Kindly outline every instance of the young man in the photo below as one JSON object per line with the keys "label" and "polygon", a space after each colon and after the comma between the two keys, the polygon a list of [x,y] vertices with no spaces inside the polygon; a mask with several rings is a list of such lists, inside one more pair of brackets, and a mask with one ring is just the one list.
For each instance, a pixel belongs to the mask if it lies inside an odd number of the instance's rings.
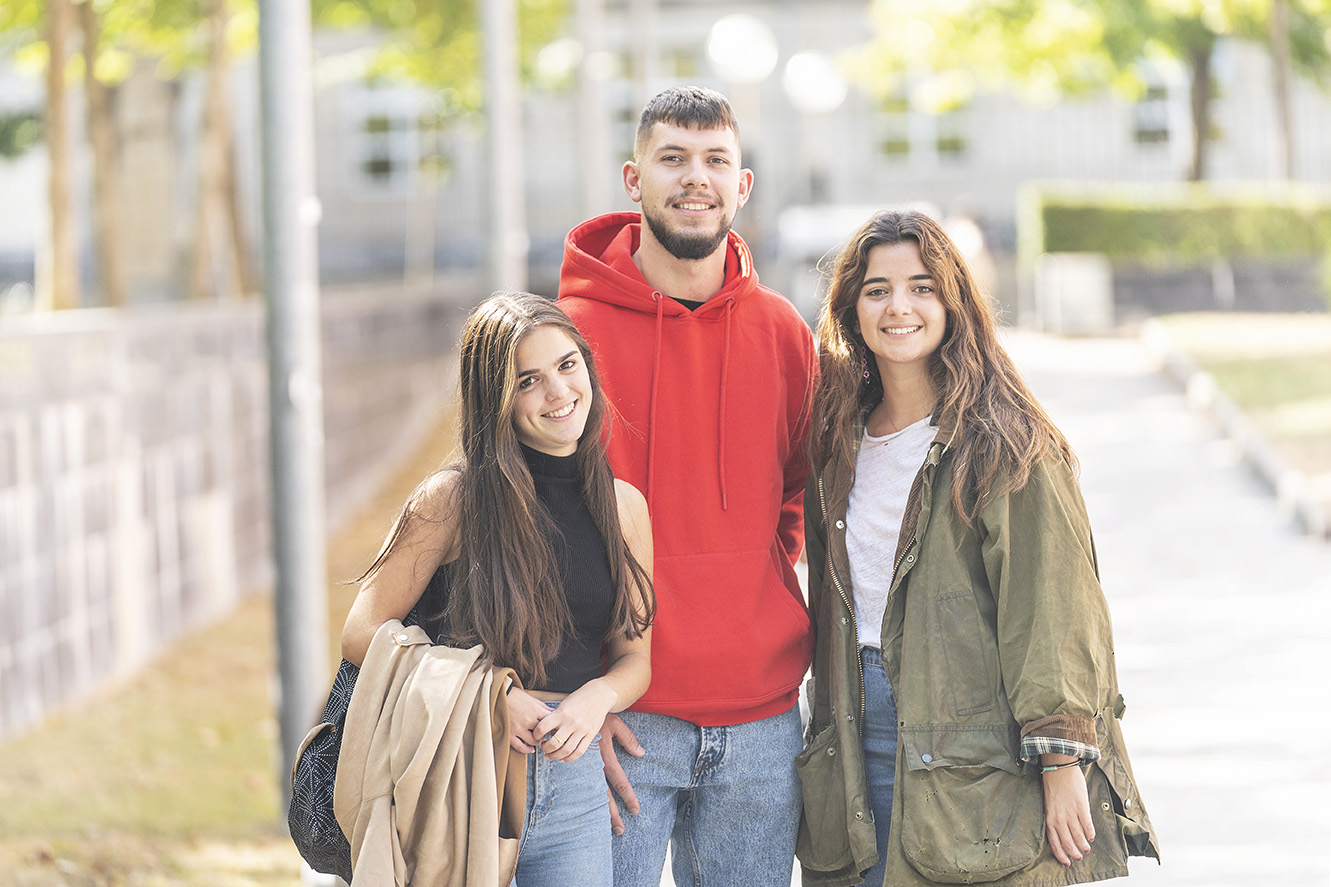
{"label": "young man", "polygon": [[[810,403],[817,361],[810,330],[787,300],[759,284],[748,248],[730,226],[752,187],[752,172],[742,167],[737,125],[727,99],[711,90],[678,87],[655,96],[641,114],[633,160],[623,165],[623,186],[642,212],[602,215],[575,228],[566,240],[559,301],[593,347],[606,394],[616,410],[608,448],[615,473],[647,494],[653,524],[658,615],[654,630],[651,685],[632,710],[607,721],[600,744],[608,779],[628,811],[614,844],[616,887],[658,887],[668,843],[677,882],[766,886],[789,883],[801,803],[793,762],[802,746],[797,692],[811,657],[810,623],[794,569],[802,544],[801,499],[806,478]],[[616,755],[616,742],[634,756]]]}

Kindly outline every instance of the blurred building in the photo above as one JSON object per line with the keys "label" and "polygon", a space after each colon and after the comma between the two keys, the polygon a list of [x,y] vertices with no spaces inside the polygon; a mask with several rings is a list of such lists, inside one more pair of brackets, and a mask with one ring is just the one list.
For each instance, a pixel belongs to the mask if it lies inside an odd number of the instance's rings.
{"label": "blurred building", "polygon": [[[645,99],[666,85],[698,82],[729,94],[741,119],[746,162],[756,173],[756,191],[736,224],[754,248],[764,280],[786,292],[808,315],[815,300],[817,260],[877,207],[924,203],[941,215],[974,223],[991,255],[995,290],[1004,301],[1013,301],[1017,194],[1031,180],[1162,183],[1186,179],[1191,139],[1187,75],[1183,68],[1160,64],[1146,73],[1152,85],[1137,102],[1110,95],[1035,106],[1003,93],[987,95],[938,113],[929,74],[908,78],[889,99],[874,98],[842,76],[837,60],[869,38],[865,0],[773,0],[739,3],[698,0],[611,0],[569,5],[591,10],[543,53],[525,99],[523,121],[531,289],[554,293],[564,233],[595,212],[634,208],[621,189],[619,169],[629,152],[637,113]],[[328,33],[317,36],[316,103],[321,271],[324,282],[451,276],[482,285],[486,229],[484,120],[452,115],[447,96],[365,77],[371,34]],[[1214,62],[1216,93],[1208,180],[1274,182],[1279,177],[1271,63],[1263,47],[1238,41],[1221,43]],[[1331,186],[1331,96],[1300,79],[1294,85],[1297,179]],[[179,112],[166,121],[140,121],[139,132],[157,132],[156,185],[145,192],[154,208],[137,221],[147,233],[190,197],[177,183],[191,162]],[[237,69],[237,109],[245,180],[254,188],[256,107],[253,69]],[[32,201],[39,160],[0,158],[0,192]],[[17,255],[36,253],[36,228],[0,227],[0,291]],[[168,289],[174,268],[160,261],[144,271],[143,294]]]}
{"label": "blurred building", "polygon": [[[755,250],[763,278],[787,293],[809,315],[816,297],[815,262],[876,208],[910,202],[977,223],[992,254],[996,289],[1005,301],[1013,301],[1017,192],[1032,179],[1164,184],[1186,179],[1192,146],[1188,77],[1182,66],[1159,65],[1146,72],[1151,85],[1138,102],[1111,95],[1033,106],[1011,95],[991,94],[943,114],[930,111],[930,77],[909,78],[890,100],[873,99],[839,73],[837,59],[864,42],[871,30],[863,0],[728,3],[709,0],[609,0],[599,25],[600,45],[552,45],[537,70],[544,80],[528,90],[524,114],[531,288],[554,292],[564,233],[592,213],[633,208],[621,189],[619,169],[629,153],[638,112],[646,98],[667,85],[696,82],[726,92],[740,116],[746,164],[756,172],[755,194],[736,222]],[[411,270],[479,269],[484,263],[484,163],[480,122],[437,128],[432,112],[438,98],[409,89],[367,85],[363,80],[330,85],[318,93],[320,187],[324,205],[321,250],[326,278]],[[1279,175],[1270,59],[1262,46],[1231,40],[1220,45],[1215,61],[1216,94],[1208,180],[1274,182]],[[1300,181],[1331,185],[1331,96],[1300,80],[1295,84],[1296,174]],[[579,100],[578,60],[600,77],[591,85],[599,120]],[[708,48],[719,22],[737,12],[749,17],[731,25],[718,53]],[[324,65],[357,49],[324,41]],[[434,233],[433,254],[420,243],[424,233]]]}

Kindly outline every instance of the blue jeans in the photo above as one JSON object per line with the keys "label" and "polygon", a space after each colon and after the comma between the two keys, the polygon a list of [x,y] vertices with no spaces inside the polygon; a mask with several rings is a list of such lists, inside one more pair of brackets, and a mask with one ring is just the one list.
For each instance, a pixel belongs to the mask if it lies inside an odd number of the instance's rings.
{"label": "blue jeans", "polygon": [[[897,752],[898,728],[897,706],[889,680],[883,667],[880,648],[860,647],[860,657],[863,668],[866,711],[863,724],[862,741],[867,774],[869,799],[874,821],[877,846],[880,857],[885,860],[890,829]],[[884,883],[885,863],[881,861],[866,873],[864,884],[868,887],[878,887]]]}
{"label": "blue jeans", "polygon": [[718,727],[703,727],[669,716],[631,712],[620,714],[647,752],[642,759],[617,750],[619,759],[640,803],[641,813],[624,816],[625,834],[612,838],[616,887],[659,887],[668,843],[676,887],[769,887],[791,883],[795,839],[802,799],[793,761],[803,746],[798,705],[785,713],[754,722]]}
{"label": "blue jeans", "polygon": [[519,853],[515,881],[516,887],[570,887],[576,885],[611,887],[613,875],[610,822],[598,737],[581,757],[571,762],[552,762],[538,751],[528,755],[527,774],[527,812]]}

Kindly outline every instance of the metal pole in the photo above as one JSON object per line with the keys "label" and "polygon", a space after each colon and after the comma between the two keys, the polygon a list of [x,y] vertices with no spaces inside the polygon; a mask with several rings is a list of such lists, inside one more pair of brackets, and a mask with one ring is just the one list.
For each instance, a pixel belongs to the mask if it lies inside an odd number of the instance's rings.
{"label": "metal pole", "polygon": [[490,197],[489,255],[488,284],[492,290],[526,290],[528,239],[525,215],[525,181],[523,162],[521,97],[518,78],[516,13],[514,0],[487,0],[482,4],[483,16]]}
{"label": "metal pole", "polygon": [[577,115],[580,144],[580,180],[583,197],[582,216],[589,217],[612,209],[613,185],[619,181],[618,170],[613,167],[609,143],[608,109],[604,86],[607,70],[607,57],[603,38],[604,0],[576,0],[575,9],[576,28],[582,47],[582,58],[579,70]]}
{"label": "metal pole", "polygon": [[286,779],[298,744],[315,719],[328,687],[328,637],[326,593],[322,394],[316,236],[320,210],[314,187],[313,108],[311,79],[310,12],[308,0],[260,0],[260,89],[261,93],[265,278],[267,297],[273,533],[276,574],[275,612],[280,686],[279,717],[282,752],[281,782],[284,799],[290,790]]}
{"label": "metal pole", "polygon": [[633,63],[635,85],[638,92],[637,112],[651,99],[662,86],[660,75],[660,45],[658,37],[657,0],[630,0],[630,13],[631,31],[635,35]]}

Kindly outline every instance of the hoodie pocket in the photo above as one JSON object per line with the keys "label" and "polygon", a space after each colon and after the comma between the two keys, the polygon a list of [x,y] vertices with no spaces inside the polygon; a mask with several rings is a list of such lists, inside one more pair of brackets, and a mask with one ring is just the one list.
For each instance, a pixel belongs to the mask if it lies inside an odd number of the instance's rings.
{"label": "hoodie pocket", "polygon": [[1039,779],[1021,775],[1008,731],[999,728],[975,730],[919,730],[901,733],[904,777],[897,782],[895,801],[902,804],[901,837],[903,851],[910,864],[929,880],[941,883],[976,883],[996,880],[1033,863],[1043,852],[1045,841],[1042,789]]}

